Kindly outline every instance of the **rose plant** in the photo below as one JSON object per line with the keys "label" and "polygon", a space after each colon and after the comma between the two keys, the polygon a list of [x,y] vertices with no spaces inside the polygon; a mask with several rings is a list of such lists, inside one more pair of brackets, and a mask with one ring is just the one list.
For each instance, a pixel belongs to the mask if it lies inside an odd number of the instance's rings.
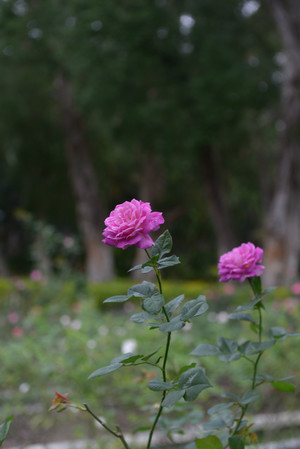
{"label": "rose plant", "polygon": [[[97,369],[90,374],[89,379],[93,379],[130,366],[149,366],[157,372],[157,376],[148,381],[148,389],[161,396],[154,417],[148,428],[148,435],[145,449],[151,449],[153,436],[165,408],[170,408],[180,401],[193,401],[205,390],[212,387],[204,368],[193,362],[178,369],[176,373],[171,375],[168,365],[173,332],[181,330],[191,319],[203,318],[208,308],[205,296],[201,295],[191,300],[186,300],[182,294],[166,302],[164,297],[161,270],[181,263],[176,255],[169,255],[172,249],[172,237],[167,229],[154,242],[148,233],[158,230],[164,219],[161,212],[152,212],[150,204],[134,200],[117,205],[105,221],[106,227],[103,232],[103,243],[123,249],[134,245],[145,250],[147,257],[146,262],[134,267],[129,271],[139,270],[143,273],[154,272],[157,283],[144,281],[129,288],[126,294],[114,296],[106,299],[105,303],[124,303],[130,300],[140,303],[141,311],[132,315],[130,320],[139,324],[146,324],[152,330],[160,332],[162,336],[162,347],[154,348],[150,353],[144,354],[127,353],[117,356],[106,365]],[[242,282],[248,279],[254,295],[248,304],[240,305],[229,317],[233,320],[247,321],[255,336],[254,340],[235,341],[224,337],[219,338],[217,344],[200,343],[190,354],[194,357],[217,356],[221,362],[230,362],[244,359],[250,364],[251,380],[249,387],[242,396],[227,392],[222,396],[228,400],[215,405],[208,410],[209,420],[202,424],[202,434],[186,447],[190,449],[242,449],[248,444],[255,441],[255,435],[251,430],[251,426],[246,419],[246,413],[250,404],[259,399],[258,386],[269,381],[275,389],[283,391],[293,391],[294,387],[289,378],[276,379],[269,374],[259,371],[260,362],[265,351],[288,337],[300,335],[300,333],[291,333],[280,327],[272,327],[267,334],[268,338],[264,340],[263,313],[266,309],[265,298],[272,287],[263,291],[260,276],[265,268],[262,264],[263,250],[249,242],[221,256],[218,266],[221,282],[235,281]],[[87,404],[79,405],[71,403],[67,394],[56,393],[49,409],[59,411],[72,407],[87,412],[107,431],[119,440],[125,449],[131,449],[121,427],[111,425],[97,415]]]}

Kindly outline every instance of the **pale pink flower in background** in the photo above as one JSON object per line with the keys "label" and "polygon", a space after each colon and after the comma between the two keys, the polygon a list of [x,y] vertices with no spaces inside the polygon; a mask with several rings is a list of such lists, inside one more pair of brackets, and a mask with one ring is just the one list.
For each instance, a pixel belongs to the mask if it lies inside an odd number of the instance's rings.
{"label": "pale pink flower in background", "polygon": [[291,287],[291,290],[294,295],[300,295],[300,282],[298,282],[294,283]]}
{"label": "pale pink flower in background", "polygon": [[20,279],[16,279],[14,283],[15,286],[17,290],[21,291],[25,290],[26,286],[25,282],[24,281]]}
{"label": "pale pink flower in background", "polygon": [[260,247],[255,247],[253,243],[247,242],[249,243],[244,243],[240,246],[227,253],[223,254],[220,258],[218,265],[220,280],[220,282],[227,282],[231,279],[235,280],[242,283],[246,278],[250,278],[256,276],[260,276],[264,270],[264,266],[259,264],[262,262],[263,255],[263,251]]}
{"label": "pale pink flower in background", "polygon": [[235,291],[235,287],[231,284],[225,284],[223,290],[224,294],[229,296],[232,295]]}
{"label": "pale pink flower in background", "polygon": [[149,235],[150,231],[155,231],[159,229],[160,225],[164,223],[164,219],[161,212],[152,212],[151,207],[149,203],[140,201],[134,199],[129,202],[127,201],[116,206],[116,207],[105,221],[106,228],[103,233],[104,237],[103,242],[110,246],[114,246],[118,248],[124,249],[134,245],[142,249],[146,249],[154,245],[154,242]]}
{"label": "pale pink flower in background", "polygon": [[16,324],[19,320],[19,314],[15,312],[12,312],[8,314],[8,321],[12,324]]}
{"label": "pale pink flower in background", "polygon": [[12,329],[11,334],[15,337],[20,338],[22,337],[24,333],[23,328],[19,326],[16,326]]}
{"label": "pale pink flower in background", "polygon": [[38,282],[42,281],[43,276],[42,275],[41,271],[37,269],[33,270],[30,274],[30,277],[33,281]]}

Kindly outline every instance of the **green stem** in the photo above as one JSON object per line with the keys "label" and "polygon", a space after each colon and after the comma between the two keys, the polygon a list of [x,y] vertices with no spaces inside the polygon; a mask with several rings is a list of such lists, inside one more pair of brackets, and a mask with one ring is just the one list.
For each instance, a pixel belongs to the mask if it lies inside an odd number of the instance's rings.
{"label": "green stem", "polygon": [[130,449],[130,448],[127,443],[121,430],[118,426],[117,428],[117,432],[114,431],[109,427],[96,415],[94,413],[88,406],[89,405],[85,404],[84,405],[87,411],[97,422],[101,424],[103,428],[104,428],[110,433],[115,436],[115,437],[120,439],[125,449]]}
{"label": "green stem", "polygon": [[[252,381],[251,385],[251,389],[253,390],[257,387],[256,382],[258,365],[264,351],[261,351],[254,362],[246,357],[245,358],[249,361],[250,361],[254,364],[253,371]],[[262,310],[261,303],[259,302],[256,307],[258,312],[259,318],[259,320],[258,327],[259,325],[258,340],[260,344],[262,340],[262,330],[263,332],[262,323]],[[241,415],[238,421],[234,430],[233,435],[235,435],[238,431],[239,427],[246,412],[248,408],[249,404],[247,404],[243,407],[241,407]],[[256,293],[253,288],[252,289],[257,299],[258,297]],[[251,288],[252,286],[251,282],[250,281]]]}
{"label": "green stem", "polygon": [[[162,404],[164,400],[166,395],[166,391],[163,392],[158,411],[150,431],[146,449],[150,449],[151,445],[152,438],[157,424],[163,410],[163,406]],[[162,374],[164,383],[167,381],[166,368],[169,351],[170,347],[171,339],[171,332],[167,332],[167,338],[166,347],[164,357],[162,368]],[[162,296],[162,285],[160,275],[157,268],[154,263],[153,266],[157,280],[159,288],[160,293]],[[163,305],[162,310],[168,323],[170,320],[168,314],[164,306]],[[152,258],[146,248],[145,251],[149,259]]]}

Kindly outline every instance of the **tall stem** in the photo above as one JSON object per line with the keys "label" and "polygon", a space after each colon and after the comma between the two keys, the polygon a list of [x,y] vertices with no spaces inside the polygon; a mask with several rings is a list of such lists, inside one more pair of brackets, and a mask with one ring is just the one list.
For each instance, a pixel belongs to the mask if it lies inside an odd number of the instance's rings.
{"label": "tall stem", "polygon": [[[257,372],[259,362],[263,354],[263,351],[260,351],[258,354],[256,359],[254,363],[252,380],[251,385],[251,390],[255,390],[256,386]],[[262,334],[263,330],[262,323],[262,305],[260,301],[256,306],[256,308],[258,312],[258,320],[259,318],[258,327],[258,342],[261,343],[262,339]],[[247,404],[242,408],[241,413],[241,415],[238,421],[234,430],[233,435],[237,433],[243,418],[248,408],[249,404]],[[257,292],[252,288],[256,298],[258,298]],[[252,287],[251,281],[250,283],[251,287]]]}
{"label": "tall stem", "polygon": [[[162,397],[161,399],[159,408],[154,421],[151,428],[147,444],[146,449],[150,449],[151,445],[152,438],[157,424],[163,410],[163,406],[162,404],[164,400],[166,395],[166,391],[163,391]],[[171,332],[168,332],[167,335],[166,347],[163,361],[162,370],[163,381],[165,382],[167,381],[166,370],[167,361],[170,347],[171,339]],[[153,266],[157,280],[159,288],[160,294],[163,294],[161,280],[159,272],[156,266],[153,263]],[[168,314],[164,306],[163,305],[162,310],[168,323],[170,320]],[[146,248],[145,251],[149,259],[151,258],[149,253]]]}

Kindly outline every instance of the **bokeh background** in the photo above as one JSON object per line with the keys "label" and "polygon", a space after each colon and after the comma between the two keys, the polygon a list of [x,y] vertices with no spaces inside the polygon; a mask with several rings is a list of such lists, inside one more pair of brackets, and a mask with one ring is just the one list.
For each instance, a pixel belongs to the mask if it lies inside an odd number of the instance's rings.
{"label": "bokeh background", "polygon": [[[300,195],[300,6],[299,0],[123,0],[116,2],[109,0],[0,0],[0,77],[1,91],[0,114],[0,273],[1,307],[0,328],[4,343],[1,355],[4,372],[1,384],[4,414],[13,406],[22,416],[32,403],[46,405],[57,383],[68,390],[80,385],[77,392],[93,396],[82,380],[95,368],[97,347],[110,360],[113,350],[120,347],[129,330],[117,331],[102,307],[104,297],[123,292],[129,285],[127,269],[143,260],[143,251],[133,248],[123,251],[110,248],[101,243],[104,220],[116,204],[134,198],[151,202],[152,210],[164,212],[165,224],[173,236],[175,252],[183,263],[167,271],[170,295],[186,288],[191,297],[200,290],[212,297],[212,322],[221,324],[216,317],[228,303],[228,291],[217,284],[217,263],[219,255],[241,243],[251,241],[264,248],[264,285],[281,285],[278,296],[283,307],[274,309],[282,323],[296,331],[299,307]],[[39,441],[31,429],[51,428],[54,419],[40,413],[40,421],[35,414],[19,425],[21,441]],[[291,345],[289,373],[296,373]],[[112,317],[125,321],[123,315],[131,311],[118,310]],[[112,349],[105,339],[113,328]],[[274,356],[275,366],[280,370],[283,364]],[[123,402],[134,396],[130,389]],[[296,402],[291,400],[287,407],[296,408]],[[28,363],[34,353],[36,364]],[[78,354],[74,342],[83,348]],[[268,409],[267,403],[262,401],[261,408]]]}

